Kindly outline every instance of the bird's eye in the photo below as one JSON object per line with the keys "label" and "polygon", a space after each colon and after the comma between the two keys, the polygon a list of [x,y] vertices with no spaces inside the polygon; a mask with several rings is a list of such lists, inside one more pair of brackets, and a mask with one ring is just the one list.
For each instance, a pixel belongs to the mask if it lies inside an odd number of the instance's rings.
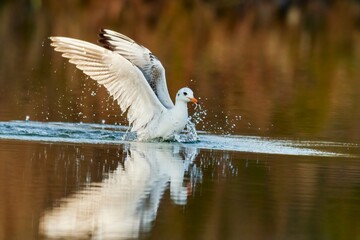
{"label": "bird's eye", "polygon": [[187,96],[187,92],[183,92],[183,95],[186,96]]}
{"label": "bird's eye", "polygon": [[178,96],[180,96],[179,92],[177,95]]}

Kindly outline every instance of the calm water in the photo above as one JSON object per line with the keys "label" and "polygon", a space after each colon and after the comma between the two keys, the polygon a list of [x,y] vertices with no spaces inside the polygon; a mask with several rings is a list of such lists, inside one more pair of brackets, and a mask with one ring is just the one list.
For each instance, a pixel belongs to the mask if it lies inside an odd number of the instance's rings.
{"label": "calm water", "polygon": [[[359,4],[355,1],[307,1],[287,8],[265,1],[233,2],[221,1],[101,1],[19,1],[2,1],[0,5],[0,39],[3,46],[0,61],[0,239],[255,239],[360,239],[360,55]],[[190,143],[138,143],[127,138],[125,117],[120,114],[118,107],[103,89],[85,77],[50,48],[48,36],[63,35],[95,42],[98,28],[110,28],[128,35],[153,51],[166,68],[169,90],[172,97],[180,87],[189,86],[200,100],[201,108],[189,107],[199,130],[199,141]]]}
{"label": "calm water", "polygon": [[71,239],[97,238],[106,239],[128,239],[135,238],[158,239],[315,239],[348,239],[359,234],[360,194],[359,190],[360,174],[360,146],[356,144],[238,136],[199,135],[200,141],[192,143],[142,143],[121,140],[126,132],[122,127],[96,124],[43,123],[22,121],[0,123],[1,158],[0,165],[1,200],[0,215],[2,239],[39,239],[58,238]]}

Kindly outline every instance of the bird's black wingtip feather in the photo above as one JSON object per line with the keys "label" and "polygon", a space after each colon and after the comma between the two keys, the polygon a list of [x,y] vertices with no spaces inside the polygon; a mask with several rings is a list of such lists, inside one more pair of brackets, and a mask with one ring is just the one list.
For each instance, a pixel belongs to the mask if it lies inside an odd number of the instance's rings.
{"label": "bird's black wingtip feather", "polygon": [[99,43],[105,48],[110,50],[114,50],[114,47],[108,42],[106,38],[102,38],[100,35],[101,38],[98,40],[98,44]]}

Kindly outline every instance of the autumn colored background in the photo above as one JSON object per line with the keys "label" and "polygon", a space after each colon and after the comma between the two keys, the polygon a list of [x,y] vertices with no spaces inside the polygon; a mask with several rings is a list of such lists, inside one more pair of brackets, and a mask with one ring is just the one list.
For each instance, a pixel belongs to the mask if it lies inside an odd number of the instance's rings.
{"label": "autumn colored background", "polygon": [[[126,124],[125,118],[106,91],[85,76],[50,47],[49,36],[68,36],[96,43],[99,28],[109,28],[127,35],[148,48],[160,59],[166,70],[168,87],[172,97],[180,87],[188,86],[193,89],[206,115],[200,109],[202,120],[196,127],[216,135],[233,134],[310,141],[330,141],[335,143],[329,147],[335,153],[341,142],[349,143],[347,152],[359,157],[360,126],[360,0],[180,0],[174,1],[152,0],[2,0],[0,4],[0,121],[25,120],[28,116],[32,121],[49,122],[70,122]],[[360,237],[360,178],[359,158],[336,158],[257,154],[242,152],[202,150],[193,163],[204,173],[185,207],[174,206],[167,192],[161,202],[156,222],[150,234],[153,239],[240,239],[302,239],[355,239]],[[115,169],[123,165],[126,152],[123,145],[118,146],[27,142],[2,140],[0,146],[0,239],[40,239],[39,220],[44,211],[57,206],[59,200],[72,194],[92,182],[101,182]]]}
{"label": "autumn colored background", "polygon": [[118,122],[126,124],[117,107],[102,88],[100,89],[50,48],[48,37],[54,35],[74,37],[92,42],[96,41],[99,28],[110,28],[129,36],[148,48],[161,60],[166,70],[168,85],[172,97],[181,86],[190,86],[201,100],[202,107],[208,111],[204,122],[199,124],[198,128],[212,132],[268,136],[320,138],[347,141],[358,141],[360,134],[360,91],[359,82],[360,68],[360,3],[356,1],[317,0],[311,1],[153,1],[70,1],[34,1],[3,1],[0,7],[0,31],[2,47],[0,58],[1,86],[0,99],[2,106],[0,113],[0,120],[24,119],[28,115],[33,120],[40,121],[99,122],[104,119],[108,123]]}

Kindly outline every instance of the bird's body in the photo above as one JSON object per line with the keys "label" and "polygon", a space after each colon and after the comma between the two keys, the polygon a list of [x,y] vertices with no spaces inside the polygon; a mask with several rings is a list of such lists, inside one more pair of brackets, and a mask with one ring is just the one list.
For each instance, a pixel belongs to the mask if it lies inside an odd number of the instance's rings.
{"label": "bird's body", "polygon": [[[187,123],[188,119],[188,114],[187,101],[181,99],[176,101],[175,105],[170,109],[165,109],[151,121],[150,121],[146,127],[141,129],[137,130],[137,134],[140,138],[140,140],[153,139],[159,138],[166,139],[171,139],[174,135],[179,133],[183,130]],[[178,93],[182,94],[185,92],[193,92],[188,88],[181,88]]]}
{"label": "bird's body", "polygon": [[177,92],[175,106],[171,100],[167,88],[164,68],[158,59],[146,48],[138,44],[131,39],[119,33],[109,30],[101,30],[99,42],[103,45],[103,47],[87,42],[71,38],[61,37],[49,37],[52,41],[51,45],[55,47],[55,50],[63,53],[62,56],[69,59],[69,62],[74,64],[87,75],[105,87],[117,102],[123,112],[127,111],[127,118],[130,124],[132,131],[136,132],[139,140],[146,140],[158,138],[166,139],[170,139],[183,130],[188,120],[188,114],[187,103],[190,102],[198,103],[194,97],[192,90],[188,88],[182,88]]}
{"label": "bird's body", "polygon": [[176,102],[175,106],[171,109],[166,111],[160,121],[156,131],[155,131],[157,136],[156,137],[166,136],[165,137],[165,138],[169,138],[175,134],[173,133],[180,133],[184,128],[187,122],[188,116],[188,114],[187,103],[182,101],[183,102]]}

